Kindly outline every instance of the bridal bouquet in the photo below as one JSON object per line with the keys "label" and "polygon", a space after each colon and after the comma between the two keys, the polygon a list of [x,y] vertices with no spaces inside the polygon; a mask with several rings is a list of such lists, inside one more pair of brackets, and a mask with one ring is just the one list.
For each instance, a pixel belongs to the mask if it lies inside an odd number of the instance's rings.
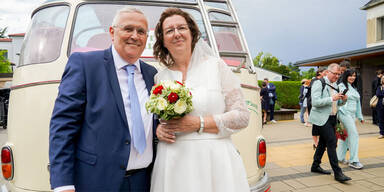
{"label": "bridal bouquet", "polygon": [[182,117],[193,110],[192,101],[192,95],[189,89],[182,83],[178,81],[166,80],[157,84],[152,87],[151,94],[149,99],[146,103],[145,106],[148,112],[156,114],[160,119],[164,120],[168,120]]}
{"label": "bridal bouquet", "polygon": [[347,131],[344,126],[343,126],[341,122],[338,122],[336,126],[336,136],[337,138],[342,140],[345,141],[348,136]]}

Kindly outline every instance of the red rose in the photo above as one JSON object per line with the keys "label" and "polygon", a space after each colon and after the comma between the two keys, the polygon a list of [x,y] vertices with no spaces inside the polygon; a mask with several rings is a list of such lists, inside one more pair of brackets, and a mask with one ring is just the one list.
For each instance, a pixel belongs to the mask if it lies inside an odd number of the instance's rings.
{"label": "red rose", "polygon": [[157,87],[153,90],[153,94],[157,95],[162,93],[163,86],[161,85]]}
{"label": "red rose", "polygon": [[175,81],[182,86],[184,86],[183,83],[182,83],[178,81]]}
{"label": "red rose", "polygon": [[173,92],[171,92],[168,96],[168,101],[171,103],[175,103],[178,99],[179,98],[177,94]]}

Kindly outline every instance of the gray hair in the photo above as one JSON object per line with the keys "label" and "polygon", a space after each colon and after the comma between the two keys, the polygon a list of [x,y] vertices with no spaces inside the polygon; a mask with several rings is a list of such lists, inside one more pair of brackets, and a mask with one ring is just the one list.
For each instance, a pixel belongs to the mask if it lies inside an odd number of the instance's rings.
{"label": "gray hair", "polygon": [[118,10],[115,15],[112,22],[112,26],[114,27],[118,25],[118,20],[119,22],[120,16],[124,13],[137,13],[141,14],[145,16],[143,12],[140,10],[134,7],[130,6],[127,6],[123,7],[124,8]]}
{"label": "gray hair", "polygon": [[340,68],[339,64],[335,63],[333,63],[328,66],[328,70],[333,70],[335,68]]}

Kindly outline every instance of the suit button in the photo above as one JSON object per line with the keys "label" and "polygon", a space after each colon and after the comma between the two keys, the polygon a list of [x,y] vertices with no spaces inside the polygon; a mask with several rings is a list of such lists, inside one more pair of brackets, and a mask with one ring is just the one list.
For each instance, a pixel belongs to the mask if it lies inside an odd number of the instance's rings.
{"label": "suit button", "polygon": [[130,143],[129,140],[126,140],[125,143],[127,145],[131,144]]}
{"label": "suit button", "polygon": [[126,166],[122,165],[119,167],[123,170],[127,169],[126,168]]}

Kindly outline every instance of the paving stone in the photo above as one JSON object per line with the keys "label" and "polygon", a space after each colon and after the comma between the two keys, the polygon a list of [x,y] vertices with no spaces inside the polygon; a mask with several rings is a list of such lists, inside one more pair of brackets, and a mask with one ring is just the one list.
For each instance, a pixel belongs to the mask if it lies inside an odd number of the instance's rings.
{"label": "paving stone", "polygon": [[384,167],[379,168],[365,169],[362,169],[362,171],[363,171],[378,177],[384,177]]}
{"label": "paving stone", "polygon": [[297,180],[295,179],[291,179],[289,180],[284,180],[283,182],[296,189],[306,188],[307,186],[304,185]]}
{"label": "paving stone", "polygon": [[321,175],[317,176],[307,177],[301,178],[297,178],[298,181],[303,184],[310,187],[325,185],[327,185],[337,183],[337,181],[335,181],[333,176],[331,175]]}
{"label": "paving stone", "polygon": [[277,164],[273,162],[270,162],[266,164],[266,169],[274,169],[281,168],[281,167],[277,165]]}
{"label": "paving stone", "polygon": [[301,173],[305,173],[310,172],[311,166],[310,164],[302,166],[298,166],[290,167],[296,170]]}
{"label": "paving stone", "polygon": [[[368,123],[362,125],[357,125],[360,136],[359,149],[359,158],[364,167],[362,170],[355,170],[346,165],[339,164],[343,171],[346,175],[352,177],[352,181],[347,182],[347,184],[342,184],[334,180],[334,175],[322,175],[309,172],[313,159],[314,150],[312,148],[312,143],[311,128],[301,126],[297,118],[293,121],[282,121],[277,124],[268,124],[267,129],[263,129],[262,134],[267,138],[268,146],[267,171],[272,180],[272,185],[271,192],[280,191],[319,192],[348,191],[346,192],[359,191],[384,191],[384,149],[384,141],[377,139],[378,134],[372,134],[378,131],[378,127]],[[322,159],[321,167],[327,170],[331,170],[328,160],[328,154],[325,152]],[[349,151],[345,157],[349,160]]]}
{"label": "paving stone", "polygon": [[271,177],[285,175],[287,175],[299,173],[297,170],[290,168],[278,168],[274,169],[269,169],[268,171],[268,175]]}
{"label": "paving stone", "polygon": [[369,182],[372,180],[368,179],[370,180],[366,179],[368,180],[363,180],[357,181],[353,184],[357,183],[355,184],[365,187],[367,189],[371,189],[375,191],[378,190],[383,190],[384,188],[384,187],[376,184],[372,182]]}
{"label": "paving stone", "polygon": [[[368,158],[361,158],[359,159],[362,164],[365,165],[374,164],[378,162],[380,162],[380,158],[376,157],[372,157]],[[381,160],[384,162],[384,159]]]}
{"label": "paving stone", "polygon": [[369,191],[373,191],[373,190],[358,184],[358,183],[351,181],[344,183],[340,183],[332,184],[330,185],[340,190],[341,191],[356,192]]}
{"label": "paving stone", "polygon": [[354,170],[356,171],[351,171],[345,172],[346,175],[350,177],[354,180],[358,180],[367,179],[374,178],[375,176],[366,172],[364,172],[361,170]]}
{"label": "paving stone", "polygon": [[340,190],[338,190],[338,189],[331,186],[320,186],[316,187],[311,187],[303,189],[293,190],[290,191],[299,192],[340,192]]}
{"label": "paving stone", "polygon": [[288,191],[294,189],[293,187],[292,189],[292,187],[288,185],[283,182],[279,181],[275,182],[272,182],[271,185],[271,191],[276,192],[284,191]]}
{"label": "paving stone", "polygon": [[380,178],[375,178],[368,180],[371,182],[384,187],[384,177],[378,177]]}

